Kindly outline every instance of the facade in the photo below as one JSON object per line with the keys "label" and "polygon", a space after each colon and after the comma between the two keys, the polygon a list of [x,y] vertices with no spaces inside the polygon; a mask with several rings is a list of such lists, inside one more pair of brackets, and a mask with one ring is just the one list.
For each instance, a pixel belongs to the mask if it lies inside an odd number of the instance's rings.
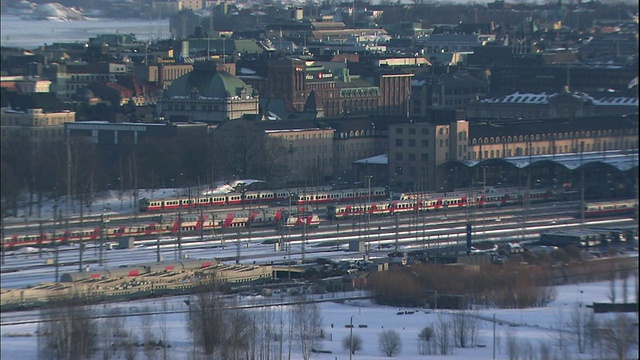
{"label": "facade", "polygon": [[52,82],[46,79],[42,79],[36,76],[2,76],[0,79],[0,88],[6,88],[17,91],[23,94],[40,93],[45,93],[50,92],[50,89]]}
{"label": "facade", "polygon": [[[314,62],[291,59],[270,61],[267,72],[267,88],[269,97],[278,98],[283,98],[290,101],[296,111],[311,110],[319,111],[319,117],[323,115],[327,117],[355,114],[370,114],[376,112],[380,101],[380,88],[356,75],[351,75],[349,70],[343,63],[327,62]],[[314,108],[309,108],[309,96],[313,96]]]}
{"label": "facade", "polygon": [[381,71],[377,79],[377,83],[373,83],[380,87],[380,100],[378,106],[378,114],[382,116],[407,116],[409,109],[409,99],[411,95],[411,79],[414,75],[401,72],[389,71]]}
{"label": "facade", "polygon": [[190,64],[161,64],[148,66],[146,65],[137,65],[135,69],[136,76],[142,80],[153,83],[161,89],[167,89],[170,84],[176,79],[192,71],[194,66]]}
{"label": "facade", "polygon": [[43,143],[52,142],[62,142],[64,138],[64,124],[75,122],[76,113],[50,93],[39,93],[24,95],[7,92],[3,92],[0,116],[1,141],[21,139],[33,144],[34,149],[39,148]]}
{"label": "facade", "polygon": [[161,116],[170,121],[199,121],[211,123],[220,123],[229,119],[238,119],[246,115],[254,115],[259,113],[259,97],[252,87],[247,85],[237,77],[225,71],[217,71],[214,64],[197,64],[193,71],[176,79],[167,89],[164,93],[161,101],[160,112]]}
{"label": "facade", "polygon": [[111,123],[104,121],[87,121],[87,122],[66,123],[64,130],[72,137],[83,137],[95,144],[106,146],[137,145],[146,138],[172,138],[178,136],[191,137],[206,134],[207,125],[203,123],[194,123],[188,124],[184,123],[164,124],[138,123]]}
{"label": "facade", "polygon": [[471,125],[469,143],[469,159],[479,161],[488,159],[518,156],[576,153],[598,151],[638,149],[638,128],[637,117],[617,116],[583,118],[578,121],[569,121],[550,123],[545,122],[496,125]]}
{"label": "facade", "polygon": [[[358,160],[382,154],[386,152],[386,139],[380,135],[381,131],[369,117],[363,116],[353,118],[339,118],[322,120],[335,130],[333,137],[333,157],[332,162],[334,177],[334,181],[341,183],[351,183],[363,180],[357,178],[353,168],[353,163]],[[374,182],[383,182],[380,178]]]}
{"label": "facade", "polygon": [[469,159],[469,149],[467,145],[469,134],[469,126],[467,120],[460,120],[443,118],[438,121],[427,121],[423,119],[415,119],[411,122],[389,125],[389,154],[388,158],[389,170],[389,183],[392,190],[403,191],[447,190],[452,184],[447,184],[447,178],[443,165],[450,161],[463,161]]}
{"label": "facade", "polygon": [[68,100],[75,96],[79,90],[91,84],[109,82],[116,82],[118,76],[127,74],[128,70],[126,64],[112,63],[106,63],[81,63],[55,64],[51,69],[54,74],[50,74],[54,84],[51,86],[52,92],[55,92],[57,97],[63,100]]}
{"label": "facade", "polygon": [[410,103],[411,111],[411,116],[420,117],[425,117],[430,108],[436,108],[443,107],[461,110],[465,109],[470,102],[486,95],[489,87],[485,82],[468,74],[459,74],[457,73],[432,76],[424,74],[421,78],[412,81],[412,94]]}
{"label": "facade", "polygon": [[316,184],[333,178],[334,174],[332,163],[334,156],[333,142],[334,138],[334,129],[320,124],[314,121],[307,120],[305,121],[267,121],[261,122],[256,126],[263,131],[266,137],[279,139],[287,149],[287,166],[289,172],[286,176],[286,182]]}
{"label": "facade", "polygon": [[308,95],[305,85],[306,65],[305,61],[294,59],[274,60],[268,63],[267,76],[267,81],[268,97],[278,98],[282,98],[290,101],[295,110],[302,111]]}

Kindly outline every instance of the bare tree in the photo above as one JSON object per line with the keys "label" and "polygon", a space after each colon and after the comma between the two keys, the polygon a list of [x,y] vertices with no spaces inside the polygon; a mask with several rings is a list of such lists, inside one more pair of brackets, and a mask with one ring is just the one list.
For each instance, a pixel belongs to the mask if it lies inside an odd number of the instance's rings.
{"label": "bare tree", "polygon": [[148,306],[144,306],[142,309],[143,316],[142,314],[140,317],[142,332],[142,336],[143,348],[145,356],[149,359],[153,359],[155,356],[156,341],[154,339],[155,335],[154,334],[152,325],[153,321],[153,316],[151,315],[151,311]]}
{"label": "bare tree", "polygon": [[159,319],[157,323],[158,329],[160,334],[160,338],[163,354],[162,359],[167,360],[168,338],[168,332],[167,315],[166,315],[168,308],[168,304],[164,298],[162,301],[162,311]]}
{"label": "bare tree", "polygon": [[138,338],[134,330],[130,329],[131,330],[127,330],[128,334],[123,345],[124,345],[124,356],[126,360],[136,360],[138,353]]}
{"label": "bare tree", "polygon": [[441,355],[447,355],[451,353],[453,348],[451,340],[452,336],[452,327],[450,321],[442,314],[438,314],[437,320],[435,328],[435,334],[438,348]]}
{"label": "bare tree", "polygon": [[221,343],[222,335],[224,328],[222,313],[223,303],[218,290],[218,286],[215,281],[215,273],[202,273],[197,288],[197,292],[192,296],[188,305],[190,310],[189,315],[190,331],[191,329],[195,346],[200,345],[205,355],[210,356],[217,352]]}
{"label": "bare tree", "polygon": [[632,318],[625,315],[617,314],[615,318],[605,323],[605,328],[609,330],[605,339],[607,347],[616,358],[620,360],[623,360],[627,358],[627,354],[631,348],[633,346],[638,344],[638,328],[636,323],[635,325]]}
{"label": "bare tree", "polygon": [[583,307],[581,303],[576,303],[570,314],[570,318],[567,325],[580,353],[582,354],[586,352],[587,341],[589,337],[589,325],[591,322],[593,315]]}
{"label": "bare tree", "polygon": [[45,337],[42,356],[45,358],[69,359],[88,358],[94,353],[96,345],[98,333],[97,321],[94,318],[92,308],[83,304],[83,299],[78,296],[73,296],[66,299],[50,301],[47,307],[42,310],[42,317],[45,321],[42,332]]}
{"label": "bare tree", "polygon": [[401,352],[402,342],[400,336],[397,331],[390,329],[381,332],[378,336],[378,342],[379,350],[389,357],[393,357],[397,355]]}
{"label": "bare tree", "polygon": [[514,331],[507,331],[506,335],[506,339],[507,353],[509,360],[519,360],[520,358],[520,347],[518,342],[517,335]]}
{"label": "bare tree", "polygon": [[464,348],[469,346],[471,347],[475,346],[475,342],[478,330],[478,324],[477,317],[469,315],[465,310],[455,313],[452,320],[454,337],[454,346]]}
{"label": "bare tree", "polygon": [[112,308],[100,321],[99,328],[100,326],[100,348],[102,352],[102,359],[107,360],[113,356],[116,356],[118,351],[122,350],[123,340],[121,340],[128,336],[125,318],[122,316],[120,308]]}
{"label": "bare tree", "polygon": [[307,360],[311,357],[312,349],[314,349],[315,340],[319,334],[322,322],[320,311],[316,303],[300,301],[292,307],[295,328],[300,338],[300,345],[303,358]]}
{"label": "bare tree", "polygon": [[613,265],[613,268],[611,269],[610,278],[610,287],[608,295],[607,294],[609,301],[610,299],[611,303],[615,303],[616,301],[617,294],[616,283],[616,279],[618,270],[617,265]]}
{"label": "bare tree", "polygon": [[534,351],[533,346],[529,340],[523,340],[519,345],[519,346],[521,350],[522,357],[520,357],[524,360],[535,360],[535,355]]}
{"label": "bare tree", "polygon": [[540,360],[551,360],[551,351],[548,344],[546,342],[542,341],[539,344],[539,354]]}
{"label": "bare tree", "polygon": [[223,312],[223,324],[225,325],[225,329],[222,334],[221,351],[222,349],[221,355],[223,359],[236,360],[247,358],[246,355],[248,348],[251,335],[250,331],[252,327],[251,323],[251,319],[246,311],[239,309],[235,309],[231,310],[227,310]]}
{"label": "bare tree", "polygon": [[346,350],[350,351],[351,354],[355,354],[356,351],[358,351],[362,350],[363,341],[361,337],[360,336],[356,334],[357,335],[345,336],[342,340],[342,347]]}
{"label": "bare tree", "polygon": [[565,328],[566,324],[564,319],[564,315],[563,311],[559,310],[556,313],[556,324],[557,328],[550,335],[556,338],[558,348],[562,350],[565,346],[566,337],[565,333],[566,329]]}
{"label": "bare tree", "polygon": [[419,340],[418,347],[419,353],[422,355],[435,353],[435,334],[434,330],[431,326],[427,326],[422,329],[418,335]]}

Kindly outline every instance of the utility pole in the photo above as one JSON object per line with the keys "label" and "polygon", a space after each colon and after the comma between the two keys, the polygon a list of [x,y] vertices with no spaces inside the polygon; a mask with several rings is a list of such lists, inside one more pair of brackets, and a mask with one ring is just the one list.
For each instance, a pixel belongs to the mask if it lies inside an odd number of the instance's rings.
{"label": "utility pole", "polygon": [[351,316],[350,319],[350,341],[349,356],[350,360],[352,359],[353,349],[353,316]]}
{"label": "utility pole", "polygon": [[103,263],[103,249],[104,235],[103,237],[104,231],[104,212],[103,212],[100,217],[99,240],[99,263],[102,267]]}
{"label": "utility pole", "polygon": [[178,245],[178,256],[181,260],[182,258],[182,225],[181,214],[179,211],[178,216],[178,239],[177,237]]}
{"label": "utility pole", "polygon": [[205,220],[202,207],[200,207],[200,242],[203,242],[204,232]]}
{"label": "utility pole", "polygon": [[[5,252],[4,233],[4,217],[0,218],[0,241],[2,242],[1,245],[1,254],[0,258],[1,260],[0,262],[3,266],[5,263]],[[54,217],[55,219],[55,214]]]}

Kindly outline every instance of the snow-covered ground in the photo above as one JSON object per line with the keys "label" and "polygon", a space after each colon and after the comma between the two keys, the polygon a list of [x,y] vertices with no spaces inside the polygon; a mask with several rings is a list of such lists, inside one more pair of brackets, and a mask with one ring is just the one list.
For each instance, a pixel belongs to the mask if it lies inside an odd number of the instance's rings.
{"label": "snow-covered ground", "polygon": [[[447,310],[435,310],[427,311],[418,309],[412,314],[397,315],[399,308],[377,306],[366,300],[354,300],[343,303],[328,302],[319,304],[322,319],[322,332],[325,338],[318,341],[317,348],[332,352],[328,354],[313,354],[313,359],[322,360],[349,359],[349,355],[342,345],[342,340],[349,335],[349,328],[344,327],[353,319],[353,333],[363,340],[362,350],[356,352],[352,359],[386,359],[378,348],[378,335],[381,331],[392,329],[400,334],[403,348],[397,358],[411,360],[424,359],[426,355],[420,355],[418,349],[418,333],[426,326],[435,327],[439,318],[448,318],[454,312]],[[574,341],[569,334],[564,334],[564,350],[558,349],[559,339],[557,328],[568,330],[571,314],[579,304],[586,305],[595,302],[606,302],[611,291],[609,282],[560,286],[556,288],[557,297],[546,307],[527,309],[501,310],[495,309],[473,310],[468,313],[487,319],[495,317],[498,323],[495,330],[495,359],[509,359],[507,348],[507,337],[515,336],[523,355],[530,347],[537,355],[541,344],[546,344],[557,359],[595,359],[600,358],[589,347],[584,355],[579,353]],[[1,326],[2,344],[1,359],[35,359],[37,355],[36,324]],[[477,347],[469,348],[454,348],[451,355],[430,355],[426,358],[457,360],[470,359],[493,359],[494,335],[493,322],[479,319]],[[193,344],[186,327],[186,313],[166,314],[167,327],[171,346],[168,359],[189,359]],[[123,314],[144,310],[145,306],[158,309],[162,307],[165,301],[168,310],[174,311],[187,310],[186,296],[163,299],[146,300],[99,306],[111,308],[120,307]],[[141,317],[127,317],[127,328],[141,329]],[[154,331],[158,337],[162,315],[155,314],[152,321]],[[301,352],[294,341],[291,359],[302,359]],[[638,359],[638,348],[634,345],[627,355],[628,359]],[[613,314],[596,314],[596,319],[601,321],[612,318]],[[635,295],[635,285],[630,280],[628,292]],[[618,299],[622,291],[622,281],[617,284]],[[637,314],[627,314],[637,323]],[[274,308],[274,314],[280,313],[280,308]],[[288,358],[288,352],[285,348],[284,358]],[[139,359],[145,357],[140,349]],[[3,317],[16,313],[3,313]]]}

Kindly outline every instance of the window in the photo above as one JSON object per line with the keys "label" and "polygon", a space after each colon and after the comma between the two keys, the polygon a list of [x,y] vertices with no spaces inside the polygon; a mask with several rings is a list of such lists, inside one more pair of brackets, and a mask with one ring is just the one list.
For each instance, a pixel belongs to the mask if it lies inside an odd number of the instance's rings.
{"label": "window", "polygon": [[409,139],[408,142],[408,146],[411,147],[415,147],[416,145],[416,140],[414,139]]}
{"label": "window", "polygon": [[428,147],[429,144],[428,139],[422,139],[421,142],[421,147]]}
{"label": "window", "polygon": [[428,153],[421,153],[421,161],[426,162],[430,159],[429,158]]}
{"label": "window", "polygon": [[395,142],[396,147],[402,147],[403,145],[403,140],[401,139],[396,139]]}
{"label": "window", "polygon": [[415,161],[416,159],[415,153],[409,153],[408,156],[408,160],[411,161]]}
{"label": "window", "polygon": [[396,153],[395,158],[396,161],[402,161],[403,159],[403,154],[401,153]]}
{"label": "window", "polygon": [[396,134],[403,134],[403,128],[399,127],[397,127],[396,130]]}
{"label": "window", "polygon": [[416,133],[416,129],[414,128],[410,128],[409,127],[408,132],[411,135],[415,135]]}
{"label": "window", "polygon": [[429,133],[428,128],[422,128],[421,130],[421,134],[424,135],[428,135]]}

